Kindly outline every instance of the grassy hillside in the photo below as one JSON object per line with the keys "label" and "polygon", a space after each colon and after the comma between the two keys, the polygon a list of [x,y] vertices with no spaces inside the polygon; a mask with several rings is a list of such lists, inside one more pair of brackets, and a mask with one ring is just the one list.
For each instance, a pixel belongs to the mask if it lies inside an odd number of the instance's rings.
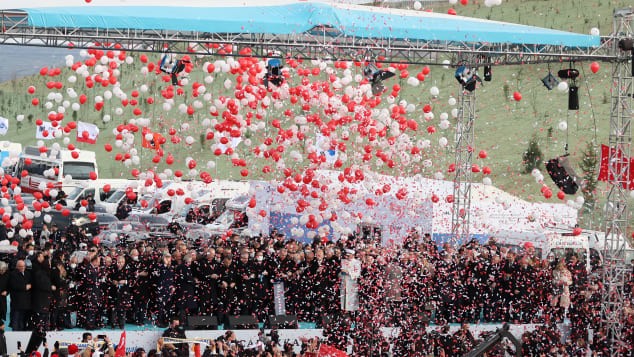
{"label": "grassy hillside", "polygon": [[[71,104],[77,101],[66,94],[71,87],[79,94],[86,94],[88,101],[75,113],[69,105],[64,120],[80,120],[97,124],[101,130],[98,145],[76,144],[74,132],[70,137],[79,148],[97,151],[102,177],[129,177],[133,168],[159,170],[169,169],[187,171],[186,157],[195,157],[200,171],[207,170],[213,177],[240,179],[243,168],[234,166],[229,155],[215,156],[211,148],[218,140],[218,134],[211,140],[205,140],[208,119],[223,119],[210,115],[209,110],[218,97],[234,97],[236,75],[222,73],[206,74],[202,64],[220,59],[208,57],[198,58],[182,95],[175,95],[172,110],[164,111],[161,92],[169,86],[155,73],[144,74],[139,54],[129,54],[135,59],[132,64],[122,64],[119,78],[122,90],[132,99],[132,91],[147,86],[147,92],[141,92],[138,98],[141,115],[133,115],[133,105],[124,106],[114,95],[99,112],[94,108],[96,95],[103,97],[112,87],[87,87],[82,79],[70,84],[68,77],[75,74],[65,67],[59,77],[37,76],[23,78],[0,84],[0,115],[11,119],[9,134],[0,139],[34,144],[35,123],[38,118],[46,119],[49,111],[55,110],[67,100]],[[563,154],[567,142],[573,165],[577,169],[587,142],[596,138],[597,143],[606,143],[609,125],[611,73],[610,65],[603,63],[598,74],[591,73],[588,62],[574,64],[582,73],[580,80],[580,111],[567,111],[567,94],[556,90],[548,91],[540,81],[548,72],[548,66],[540,64],[493,68],[493,79],[477,90],[476,151],[487,150],[489,158],[473,160],[481,166],[491,166],[493,184],[517,196],[534,201],[544,200],[540,192],[540,185],[523,169],[522,156],[532,136],[536,137],[545,160]],[[450,179],[447,168],[454,160],[452,145],[455,120],[450,113],[456,107],[448,104],[450,98],[458,96],[459,87],[453,76],[453,69],[434,67],[419,86],[410,86],[405,79],[390,79],[387,85],[399,84],[402,88],[394,103],[405,101],[416,106],[415,111],[406,115],[419,123],[416,131],[406,130],[391,150],[397,165],[391,170],[374,158],[367,164],[377,171],[398,175],[421,174],[429,178],[440,172]],[[454,7],[462,15],[585,33],[598,26],[602,34],[610,33],[613,9],[630,5],[629,1],[587,0],[505,0],[500,7],[486,8],[480,1],[464,6],[458,4]],[[323,122],[329,121],[313,100],[310,112],[303,112],[300,104],[292,105],[286,99],[276,108],[273,100],[263,119],[264,129],[247,130],[242,137],[251,141],[251,146],[240,144],[235,152],[247,162],[248,178],[282,178],[281,167],[271,160],[255,156],[252,151],[268,137],[275,139],[277,129],[272,128],[273,119],[279,119],[286,130],[294,125],[293,117],[321,111]],[[119,125],[142,118],[150,118],[152,130],[160,132],[168,139],[163,150],[175,157],[175,164],[153,163],[154,152],[141,148],[141,134],[135,135],[135,146],[139,151],[140,165],[127,166],[114,160],[117,148],[111,153],[104,152],[104,144],[109,143],[116,147],[113,131]],[[299,171],[309,165],[306,151],[319,128],[309,123],[305,140],[285,141],[285,166]],[[390,146],[385,143],[374,145],[350,128],[351,139],[347,143],[348,163],[363,164],[361,153],[366,144],[390,152]],[[425,139],[430,140],[431,147],[423,151],[420,160],[401,159],[400,154]],[[202,83],[213,98],[210,102],[203,100],[203,95],[193,96],[192,82]],[[425,104],[432,104],[434,118],[428,121],[423,118],[422,108]],[[196,107],[198,100],[201,106],[192,116],[181,112],[178,105]],[[443,131],[438,124],[443,112],[448,114],[451,126]],[[175,144],[170,141],[169,128],[177,129],[181,142]],[[60,81],[65,84],[61,90],[45,88],[48,81]],[[62,93],[64,97],[61,103],[46,99],[49,93]],[[293,87],[300,84],[301,77],[293,69],[290,83]],[[309,76],[310,82],[325,81],[327,77],[322,70],[320,76]],[[390,103],[385,96],[377,108],[388,108]],[[430,88],[435,86],[441,91],[437,97],[431,97]],[[447,11],[449,4],[434,6],[434,11]],[[448,138],[449,144],[446,148],[438,145],[442,137]],[[311,69],[319,65],[305,62],[298,67]],[[553,73],[569,64],[550,65]],[[606,185],[600,185],[598,195],[605,198]],[[515,91],[522,93],[522,101],[512,100]],[[272,166],[272,173],[261,173],[264,165]],[[410,76],[420,72],[421,68],[409,67]],[[184,145],[187,135],[196,141],[191,145]],[[352,75],[361,74],[361,68],[352,66]],[[34,95],[27,93],[27,86],[37,87]],[[430,134],[425,129],[433,124],[437,132]],[[149,54],[150,61],[157,62],[160,57]],[[421,164],[423,160],[431,160],[431,168]],[[41,102],[35,106],[30,103],[35,96]],[[554,184],[547,178],[546,183],[557,193]],[[567,122],[567,130],[559,130],[562,122]],[[26,118],[20,124],[16,120],[19,114]],[[338,137],[348,128],[337,128]],[[283,115],[286,109],[293,111],[290,117]],[[254,110],[241,110],[241,114],[245,116]],[[475,174],[475,180],[480,181],[483,175]],[[342,77],[343,70],[337,69],[335,73]],[[46,109],[46,102],[51,102],[52,109]],[[154,100],[154,104],[147,104],[150,97]]]}

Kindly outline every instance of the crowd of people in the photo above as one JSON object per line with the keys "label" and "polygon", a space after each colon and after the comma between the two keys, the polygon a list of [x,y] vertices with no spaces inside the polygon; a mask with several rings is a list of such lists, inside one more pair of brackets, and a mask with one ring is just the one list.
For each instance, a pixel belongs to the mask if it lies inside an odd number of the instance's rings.
{"label": "crowd of people", "polygon": [[[529,244],[516,250],[499,245],[493,237],[484,243],[472,241],[457,247],[447,244],[439,247],[428,234],[411,233],[400,247],[385,247],[372,237],[347,237],[335,242],[317,239],[310,245],[291,240],[274,231],[271,236],[245,240],[237,235],[214,240],[193,242],[186,239],[146,240],[127,246],[108,248],[96,244],[77,226],[65,228],[51,227],[42,238],[29,236],[20,241],[17,253],[3,254],[0,264],[0,318],[5,318],[10,311],[10,329],[17,331],[36,329],[47,331],[79,327],[93,331],[105,327],[123,328],[125,324],[168,326],[175,316],[187,328],[188,315],[216,315],[221,323],[226,323],[229,316],[253,315],[262,323],[275,314],[273,285],[283,286],[286,313],[323,328],[325,341],[344,351],[353,343],[355,356],[368,356],[389,351],[396,356],[458,356],[472,349],[483,336],[473,336],[467,326],[480,322],[537,324],[542,327],[521,336],[524,356],[583,355],[587,349],[599,353],[610,348],[606,333],[600,327],[601,284],[599,263],[589,273],[578,255],[571,254],[552,260],[541,259]],[[634,342],[634,310],[631,306],[633,279],[628,275],[623,335]],[[570,330],[563,344],[557,325],[569,321]],[[388,338],[379,332],[380,327],[399,327],[397,335]],[[464,327],[450,335],[449,323],[460,323]],[[432,334],[425,329],[433,322],[440,329]],[[594,331],[591,341],[588,330]]]}

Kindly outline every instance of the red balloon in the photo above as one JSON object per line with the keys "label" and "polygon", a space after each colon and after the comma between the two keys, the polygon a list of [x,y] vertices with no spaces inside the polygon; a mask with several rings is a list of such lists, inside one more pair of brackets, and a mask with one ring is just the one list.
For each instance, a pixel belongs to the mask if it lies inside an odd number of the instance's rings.
{"label": "red balloon", "polygon": [[564,200],[565,198],[565,193],[563,191],[559,191],[557,194],[557,196],[560,200]]}
{"label": "red balloon", "polygon": [[487,157],[488,155],[486,151],[485,150],[481,150],[479,153],[479,157],[482,159],[488,158]]}
{"label": "red balloon", "polygon": [[522,94],[521,93],[516,91],[516,92],[513,93],[513,97],[515,101],[521,101],[522,97]]}
{"label": "red balloon", "polygon": [[92,180],[96,180],[97,178],[97,173],[93,171],[92,170],[89,174],[90,179]]}
{"label": "red balloon", "polygon": [[450,15],[457,15],[457,13],[455,9],[451,8],[446,12]]}
{"label": "red balloon", "polygon": [[577,236],[581,234],[582,232],[582,228],[578,227],[575,227],[573,230],[573,236]]}
{"label": "red balloon", "polygon": [[597,62],[592,62],[590,66],[590,68],[593,73],[597,73],[598,72],[600,68],[600,64]]}

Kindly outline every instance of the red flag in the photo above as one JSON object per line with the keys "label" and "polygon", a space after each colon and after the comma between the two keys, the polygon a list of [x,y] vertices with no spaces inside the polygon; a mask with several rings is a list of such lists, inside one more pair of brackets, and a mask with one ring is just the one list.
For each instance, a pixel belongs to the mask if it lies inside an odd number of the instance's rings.
{"label": "red flag", "polygon": [[115,357],[125,357],[126,355],[126,332],[124,329],[121,334],[119,343],[117,346],[115,353]]}
{"label": "red flag", "polygon": [[[161,150],[161,146],[165,141],[164,137],[160,133],[152,132],[147,128],[143,128],[142,133],[142,148],[148,148],[157,150]],[[146,135],[151,136],[150,140],[146,139]]]}
{"label": "red flag", "polygon": [[[607,182],[610,179],[614,180],[614,177],[610,177],[609,170],[609,160],[610,152],[614,153],[616,149],[609,147],[605,145],[601,145],[601,153],[600,168],[599,173],[598,180]],[[615,156],[617,161],[614,166],[617,171],[626,163],[620,148]],[[630,182],[629,185],[629,189],[634,189],[634,158],[630,158],[629,177]]]}
{"label": "red flag", "polygon": [[325,344],[321,344],[319,349],[318,356],[319,357],[348,357],[348,354],[334,347]]}

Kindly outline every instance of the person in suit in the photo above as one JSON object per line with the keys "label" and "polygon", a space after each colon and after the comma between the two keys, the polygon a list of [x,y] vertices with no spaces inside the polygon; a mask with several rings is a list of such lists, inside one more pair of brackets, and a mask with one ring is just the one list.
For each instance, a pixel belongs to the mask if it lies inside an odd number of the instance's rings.
{"label": "person in suit", "polygon": [[7,347],[5,332],[5,325],[4,320],[0,319],[0,356],[5,356],[8,354]]}
{"label": "person in suit", "polygon": [[8,289],[9,279],[10,274],[8,270],[8,265],[6,262],[0,261],[0,319],[5,321],[7,312],[7,297],[9,293]]}
{"label": "person in suit", "polygon": [[15,331],[25,331],[26,322],[31,306],[31,272],[26,270],[26,264],[24,260],[21,259],[16,262],[16,269],[9,275],[9,290],[11,298],[11,318],[10,327]]}
{"label": "person in suit", "polygon": [[36,327],[38,331],[49,331],[51,304],[53,297],[53,292],[56,288],[52,283],[51,279],[50,260],[42,252],[38,252],[33,263],[32,277],[33,283],[31,307]]}

